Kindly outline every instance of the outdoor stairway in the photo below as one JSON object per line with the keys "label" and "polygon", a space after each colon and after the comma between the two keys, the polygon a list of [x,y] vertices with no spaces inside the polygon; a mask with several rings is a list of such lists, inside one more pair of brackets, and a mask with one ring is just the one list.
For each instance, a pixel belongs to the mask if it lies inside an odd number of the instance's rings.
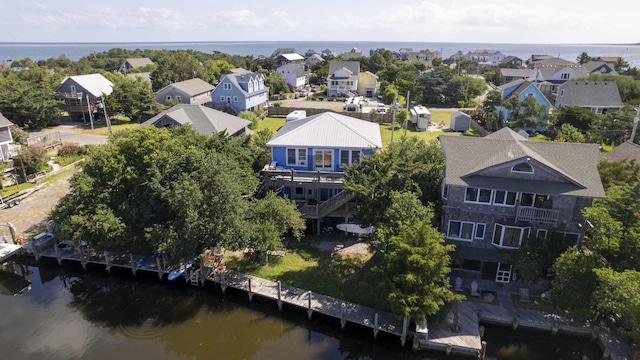
{"label": "outdoor stairway", "polygon": [[332,197],[326,201],[316,205],[305,205],[301,210],[304,218],[311,219],[318,219],[326,216],[351,200],[357,195],[347,190],[342,190]]}

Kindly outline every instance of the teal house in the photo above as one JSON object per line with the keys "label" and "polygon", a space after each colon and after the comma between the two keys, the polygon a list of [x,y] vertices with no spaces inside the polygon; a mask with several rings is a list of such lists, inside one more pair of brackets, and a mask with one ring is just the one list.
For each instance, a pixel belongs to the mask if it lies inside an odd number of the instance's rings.
{"label": "teal house", "polygon": [[[554,105],[548,100],[537,86],[535,82],[529,81],[522,79],[518,79],[497,87],[501,93],[503,102],[504,101],[516,96],[520,101],[524,101],[527,97],[531,97],[535,98],[536,102],[544,107],[546,114]],[[503,106],[496,107],[496,110],[501,118],[506,122],[511,121],[511,111]]]}

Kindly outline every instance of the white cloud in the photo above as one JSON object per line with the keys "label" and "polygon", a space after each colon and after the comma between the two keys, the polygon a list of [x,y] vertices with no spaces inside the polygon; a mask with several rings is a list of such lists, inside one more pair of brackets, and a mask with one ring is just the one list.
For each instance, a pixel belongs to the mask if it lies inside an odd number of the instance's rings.
{"label": "white cloud", "polygon": [[273,28],[292,28],[298,25],[296,22],[290,19],[285,11],[276,11],[266,14],[259,14],[244,8],[243,10],[227,10],[211,12],[206,16],[212,24],[226,26],[237,27],[262,28],[266,29]]}

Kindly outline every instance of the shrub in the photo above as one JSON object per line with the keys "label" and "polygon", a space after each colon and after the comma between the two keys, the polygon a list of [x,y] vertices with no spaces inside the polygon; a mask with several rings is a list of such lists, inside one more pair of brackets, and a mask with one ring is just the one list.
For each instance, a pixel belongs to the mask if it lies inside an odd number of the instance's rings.
{"label": "shrub", "polygon": [[259,124],[260,120],[259,116],[254,113],[255,112],[247,111],[242,111],[239,115],[240,118],[250,121],[251,123],[249,126],[250,129],[256,129]]}
{"label": "shrub", "polygon": [[19,161],[25,172],[28,175],[36,173],[47,168],[47,162],[48,158],[45,150],[42,146],[29,146],[27,147],[23,146],[19,155],[14,158]]}
{"label": "shrub", "polygon": [[64,143],[58,150],[58,156],[62,157],[69,156],[74,156],[80,154],[80,145],[77,143]]}

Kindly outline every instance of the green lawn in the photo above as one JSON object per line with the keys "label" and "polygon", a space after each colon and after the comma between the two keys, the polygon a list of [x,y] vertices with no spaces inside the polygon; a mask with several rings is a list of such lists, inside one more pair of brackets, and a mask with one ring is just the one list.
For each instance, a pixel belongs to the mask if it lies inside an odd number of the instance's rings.
{"label": "green lawn", "polygon": [[275,134],[279,128],[283,126],[286,121],[286,119],[284,118],[280,118],[268,117],[259,122],[258,128],[253,131],[258,131],[264,129],[269,129]]}
{"label": "green lawn", "polygon": [[371,268],[378,262],[377,255],[369,259],[336,255],[332,256],[329,252],[323,251],[309,245],[296,243],[288,249],[287,253],[284,257],[269,256],[269,266],[264,266],[245,257],[241,258],[225,256],[225,263],[227,268],[274,281],[280,281],[285,284],[352,302],[380,309],[387,309],[388,307],[384,296],[386,284],[382,282]]}
{"label": "green lawn", "polygon": [[[128,129],[132,129],[137,127],[141,124],[132,122],[127,118],[123,119],[114,119],[111,124],[112,132],[114,133],[118,131]],[[79,132],[86,134],[108,136],[108,129],[104,121],[99,123],[94,123],[94,130],[91,130],[90,125],[86,128],[79,129]]]}
{"label": "green lawn", "polygon": [[[34,187],[38,184],[35,183],[27,182],[20,184],[6,187],[0,191],[0,195],[5,196],[12,194],[15,192],[26,190]],[[80,168],[77,166],[75,166],[50,176],[44,179],[41,183],[47,182],[54,181],[70,173],[77,171]]]}

